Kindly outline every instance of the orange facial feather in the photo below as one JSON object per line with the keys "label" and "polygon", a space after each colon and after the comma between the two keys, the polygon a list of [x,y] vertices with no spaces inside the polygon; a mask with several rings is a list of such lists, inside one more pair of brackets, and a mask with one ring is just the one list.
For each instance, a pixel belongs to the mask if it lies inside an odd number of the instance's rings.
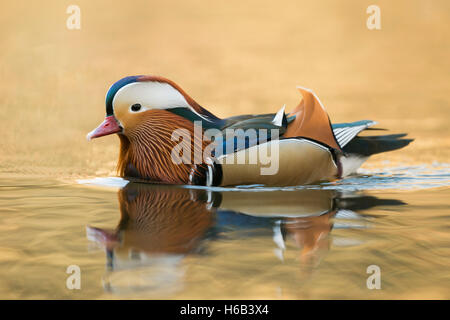
{"label": "orange facial feather", "polygon": [[[123,134],[119,135],[121,143],[118,165],[118,172],[120,176],[127,176],[131,167],[137,170],[139,179],[140,178],[174,184],[185,184],[189,182],[189,175],[192,169],[195,150],[203,150],[206,144],[201,137],[194,137],[194,124],[190,121],[182,117],[165,110],[154,109],[143,112],[138,116],[131,117],[122,121],[127,121]],[[180,145],[182,150],[189,149],[190,155],[181,155],[186,159],[185,163],[176,164],[172,158],[172,151],[176,145]],[[185,129],[189,134],[190,139],[182,138],[178,141],[173,141],[172,136],[173,132],[178,129]]]}

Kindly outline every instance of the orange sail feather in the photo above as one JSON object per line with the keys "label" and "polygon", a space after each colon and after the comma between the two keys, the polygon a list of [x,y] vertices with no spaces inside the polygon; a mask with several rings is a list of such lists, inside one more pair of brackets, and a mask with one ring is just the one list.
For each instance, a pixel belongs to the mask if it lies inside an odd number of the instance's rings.
{"label": "orange sail feather", "polygon": [[283,137],[303,137],[312,139],[325,144],[340,151],[341,149],[333,133],[328,115],[318,97],[310,90],[302,87],[297,87],[301,93],[303,98],[300,103],[289,115],[290,116],[295,115],[295,120],[290,123]]}

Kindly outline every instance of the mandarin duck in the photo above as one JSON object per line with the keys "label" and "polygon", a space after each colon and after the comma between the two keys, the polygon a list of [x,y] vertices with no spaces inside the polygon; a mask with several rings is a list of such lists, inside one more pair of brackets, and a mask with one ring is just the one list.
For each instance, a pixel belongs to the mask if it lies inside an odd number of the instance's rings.
{"label": "mandarin duck", "polygon": [[201,106],[174,82],[163,77],[142,75],[125,77],[112,85],[106,95],[106,119],[86,136],[88,140],[116,133],[121,141],[117,170],[121,177],[160,183],[217,186],[260,184],[268,186],[293,186],[335,180],[353,174],[370,155],[398,149],[408,145],[412,140],[403,138],[406,134],[367,136],[357,136],[364,130],[373,130],[374,121],[364,120],[347,123],[332,124],[322,103],[314,92],[302,87],[298,87],[302,97],[299,105],[286,115],[284,106],[276,114],[242,115],[221,119]]}

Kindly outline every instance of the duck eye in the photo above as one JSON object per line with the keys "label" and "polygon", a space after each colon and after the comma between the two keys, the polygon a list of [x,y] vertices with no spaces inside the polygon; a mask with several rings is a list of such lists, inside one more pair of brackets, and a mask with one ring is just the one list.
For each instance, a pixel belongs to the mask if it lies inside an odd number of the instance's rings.
{"label": "duck eye", "polygon": [[134,104],[131,106],[131,110],[135,112],[139,111],[141,108],[141,104]]}

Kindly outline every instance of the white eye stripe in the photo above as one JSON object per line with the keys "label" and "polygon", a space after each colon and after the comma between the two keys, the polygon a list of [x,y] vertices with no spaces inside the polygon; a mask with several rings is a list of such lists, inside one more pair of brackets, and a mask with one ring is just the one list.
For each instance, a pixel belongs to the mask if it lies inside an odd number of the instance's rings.
{"label": "white eye stripe", "polygon": [[153,82],[136,82],[127,85],[118,90],[113,100],[113,106],[115,107],[124,104],[131,107],[134,104],[141,104],[143,109],[166,109],[170,107],[190,107],[186,100],[180,92],[167,83]]}
{"label": "white eye stripe", "polygon": [[[112,102],[113,110],[115,110],[121,106],[126,106],[130,112],[135,113],[142,112],[153,109],[187,108],[205,120],[211,121],[197,112],[186,100],[182,94],[168,83],[153,81],[149,81],[147,82],[136,82],[128,84],[119,89],[115,95]],[[138,111],[132,111],[131,108],[133,104],[140,104],[142,108]]]}

